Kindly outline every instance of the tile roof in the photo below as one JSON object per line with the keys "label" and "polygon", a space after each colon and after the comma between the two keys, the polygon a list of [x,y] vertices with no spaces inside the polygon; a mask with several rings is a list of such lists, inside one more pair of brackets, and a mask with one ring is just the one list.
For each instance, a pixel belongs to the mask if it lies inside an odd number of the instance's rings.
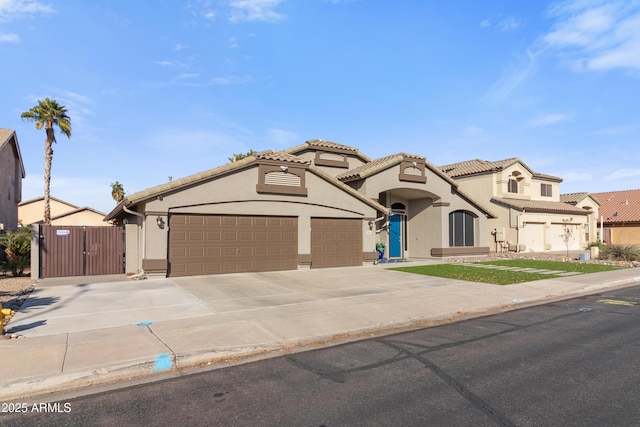
{"label": "tile roof", "polygon": [[403,153],[399,153],[373,160],[363,165],[345,172],[336,176],[336,179],[343,181],[348,181],[365,178],[366,177],[372,175],[389,167],[399,163],[404,160],[415,160],[426,161],[425,156],[414,155]]}
{"label": "tile roof", "polygon": [[16,132],[13,130],[5,128],[0,128],[0,148],[2,148],[7,144],[13,139],[15,143],[16,156],[18,160],[21,169],[20,173],[22,178],[25,178],[26,174],[24,165],[20,149]]}
{"label": "tile roof", "polygon": [[310,164],[310,161],[286,152],[280,151],[267,150],[262,152],[257,153],[254,155],[256,159],[261,160],[261,159],[293,163],[306,164]]}
{"label": "tile roof", "polygon": [[333,142],[320,139],[312,139],[305,142],[308,146],[315,146],[319,147],[334,148],[348,151],[359,152],[358,148],[353,147]]}
{"label": "tile roof", "polygon": [[337,143],[320,139],[311,139],[300,145],[289,148],[284,152],[291,153],[298,153],[307,149],[314,148],[323,148],[339,150],[343,151],[350,152],[359,157],[365,161],[372,161],[369,157],[360,152],[358,148]]}
{"label": "tile roof", "polygon": [[599,201],[590,193],[586,192],[579,192],[577,193],[569,193],[560,195],[560,201],[564,203],[568,203],[574,205],[578,203],[587,198],[591,198],[599,205],[600,205]]}
{"label": "tile roof", "polygon": [[536,212],[559,213],[582,215],[588,215],[590,212],[572,205],[568,203],[533,200],[526,200],[518,199],[493,197],[491,200],[492,202],[504,205],[520,210],[524,209],[527,212]]}
{"label": "tile roof", "polygon": [[602,216],[605,222],[619,223],[628,222],[640,222],[640,189],[635,190],[626,190],[591,194],[600,202],[599,215]]}
{"label": "tile roof", "polygon": [[[123,206],[129,207],[138,203],[144,200],[152,198],[168,191],[174,191],[190,185],[204,181],[211,178],[221,176],[228,172],[239,170],[261,159],[289,162],[303,164],[309,164],[309,161],[289,153],[280,151],[266,150],[244,158],[240,160],[179,179],[173,180],[169,182],[134,193],[126,197],[103,219],[106,221],[116,218],[123,210]],[[309,170],[339,188],[353,195],[378,210],[386,208],[361,194],[347,185],[338,181],[333,177],[310,165]]]}
{"label": "tile roof", "polygon": [[515,163],[521,161],[516,157],[495,161],[490,161],[478,159],[470,160],[447,165],[439,167],[444,173],[453,178],[454,177],[462,176],[498,171]]}
{"label": "tile roof", "polygon": [[2,128],[0,128],[0,142],[3,144],[13,135],[14,131],[10,129]]}
{"label": "tile roof", "polygon": [[445,173],[452,178],[500,171],[516,163],[521,163],[527,170],[531,171],[533,177],[538,179],[562,182],[561,178],[555,176],[534,172],[523,162],[516,157],[493,161],[489,161],[480,159],[476,159],[443,166],[439,168]]}

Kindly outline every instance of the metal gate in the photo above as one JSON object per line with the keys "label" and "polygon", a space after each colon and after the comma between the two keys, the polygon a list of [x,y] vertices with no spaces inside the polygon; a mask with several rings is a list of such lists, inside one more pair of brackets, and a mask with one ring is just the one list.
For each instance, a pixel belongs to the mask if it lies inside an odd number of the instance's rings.
{"label": "metal gate", "polygon": [[124,228],[114,226],[96,227],[86,226],[54,226],[40,225],[39,233],[40,239],[39,247],[40,251],[40,278],[92,275],[117,274],[124,274]]}

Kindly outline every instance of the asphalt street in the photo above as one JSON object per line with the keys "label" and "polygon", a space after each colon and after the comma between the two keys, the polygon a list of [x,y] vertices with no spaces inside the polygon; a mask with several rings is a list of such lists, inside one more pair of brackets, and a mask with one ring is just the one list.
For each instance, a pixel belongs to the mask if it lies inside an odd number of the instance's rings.
{"label": "asphalt street", "polygon": [[[37,401],[11,402],[14,414],[3,404],[0,424],[13,426],[58,425],[97,426],[115,425],[330,426],[358,425],[369,426],[498,426],[636,426],[640,417],[640,287],[632,287],[471,320],[276,358],[73,398],[55,394]],[[15,414],[18,407],[26,410]]]}

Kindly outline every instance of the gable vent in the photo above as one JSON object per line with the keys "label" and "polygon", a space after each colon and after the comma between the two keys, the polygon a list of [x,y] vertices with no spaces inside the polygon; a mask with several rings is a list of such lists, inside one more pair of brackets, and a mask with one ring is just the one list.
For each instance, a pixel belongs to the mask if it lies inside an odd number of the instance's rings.
{"label": "gable vent", "polygon": [[422,176],[422,172],[419,168],[411,166],[404,169],[404,174],[408,175],[417,176]]}
{"label": "gable vent", "polygon": [[338,161],[343,162],[341,161],[345,161],[343,156],[339,154],[329,153],[320,153],[319,156],[320,159]]}
{"label": "gable vent", "polygon": [[301,185],[300,177],[296,175],[291,173],[287,173],[279,171],[273,171],[265,174],[265,184],[270,185],[290,186],[297,187]]}

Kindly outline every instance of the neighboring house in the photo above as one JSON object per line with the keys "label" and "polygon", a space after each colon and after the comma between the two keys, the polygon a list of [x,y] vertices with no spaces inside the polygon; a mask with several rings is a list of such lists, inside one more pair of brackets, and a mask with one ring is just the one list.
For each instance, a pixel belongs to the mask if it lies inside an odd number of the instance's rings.
{"label": "neighboring house", "polygon": [[584,227],[585,231],[585,248],[588,243],[600,240],[598,225],[598,212],[600,204],[596,197],[592,194],[587,192],[580,192],[578,193],[569,193],[560,195],[560,201],[582,209],[589,214],[587,218],[588,224]]}
{"label": "neighboring house", "polygon": [[640,245],[640,190],[625,190],[600,193],[594,193],[593,196],[600,202],[599,219],[601,223],[603,242],[609,244],[632,245]]}
{"label": "neighboring house", "polygon": [[[105,214],[88,207],[79,207],[54,197],[50,197],[51,225],[62,226],[103,226],[110,225],[104,222]],[[44,207],[44,197],[41,197],[23,202],[18,205],[18,214],[20,221],[24,224],[38,224],[43,223]]]}
{"label": "neighboring house", "polygon": [[594,227],[597,213],[595,200],[582,199],[574,204],[561,202],[560,189],[561,178],[534,172],[517,157],[497,161],[473,160],[442,166],[441,170],[454,180],[462,190],[481,202],[485,208],[495,212],[497,217],[489,220],[486,232],[487,237],[492,243],[492,250],[501,251],[521,251],[534,252],[584,249],[589,242],[595,240]]}
{"label": "neighboring house", "polygon": [[374,262],[377,257],[376,242],[385,242],[387,258],[421,258],[490,253],[485,230],[492,213],[459,189],[456,183],[422,157],[401,153],[372,161],[356,148],[323,140],[311,140],[285,151],[264,151],[229,164],[129,195],[105,218],[126,225],[126,271],[173,276],[345,266],[357,266]]}
{"label": "neighboring house", "polygon": [[25,178],[25,171],[16,133],[11,129],[0,128],[0,230],[15,230],[18,226],[18,205],[21,201],[22,193],[22,179]]}

